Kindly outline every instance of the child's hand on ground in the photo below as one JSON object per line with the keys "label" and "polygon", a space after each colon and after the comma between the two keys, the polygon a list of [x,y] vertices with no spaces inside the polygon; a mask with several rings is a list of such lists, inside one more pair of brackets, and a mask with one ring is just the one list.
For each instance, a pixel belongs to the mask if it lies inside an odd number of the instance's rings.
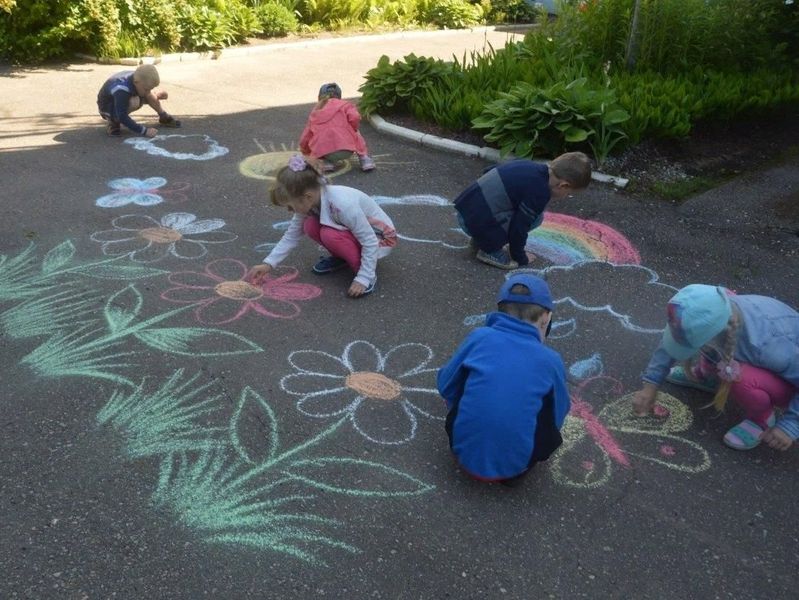
{"label": "child's hand on ground", "polygon": [[358,282],[354,281],[351,285],[348,290],[348,295],[354,298],[362,296],[365,290],[366,290],[366,286]]}
{"label": "child's hand on ground", "polygon": [[150,138],[154,137],[158,134],[158,130],[154,128],[147,128],[145,134],[146,137]]}
{"label": "child's hand on ground", "polygon": [[266,276],[272,269],[271,265],[262,262],[261,264],[251,267],[245,278],[255,285],[259,285],[262,284]]}
{"label": "child's hand on ground", "polygon": [[650,415],[654,412],[654,408],[656,399],[657,387],[650,383],[645,383],[643,387],[635,393],[632,403],[633,404],[632,408],[635,415],[641,417]]}
{"label": "child's hand on ground", "polygon": [[771,427],[762,435],[762,440],[772,448],[778,450],[784,451],[789,449],[793,444],[793,440],[783,431],[777,427]]}

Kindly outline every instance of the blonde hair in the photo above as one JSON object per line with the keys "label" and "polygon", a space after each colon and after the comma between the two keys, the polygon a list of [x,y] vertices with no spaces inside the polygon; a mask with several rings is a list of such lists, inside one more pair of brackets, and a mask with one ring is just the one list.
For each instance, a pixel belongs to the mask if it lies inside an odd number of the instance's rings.
{"label": "blonde hair", "polygon": [[323,178],[318,169],[306,159],[305,166],[302,170],[295,171],[288,166],[282,167],[278,172],[274,183],[269,190],[270,200],[274,206],[284,206],[293,200],[302,197],[307,191],[320,189],[323,184]]}
{"label": "blonde hair", "polygon": [[[544,307],[537,304],[506,301],[502,301],[497,304],[499,311],[532,324],[536,324],[543,314],[550,312]],[[510,288],[510,293],[516,295],[531,295],[530,288],[522,284],[515,284]]]}
{"label": "blonde hair", "polygon": [[587,155],[581,152],[568,152],[556,157],[550,164],[550,168],[552,172],[557,178],[566,182],[574,189],[581,189],[587,187],[591,180],[592,167],[591,162]]}
{"label": "blonde hair", "polygon": [[[730,319],[724,332],[724,346],[722,350],[722,360],[728,363],[733,360],[736,346],[740,321],[736,310],[733,310]],[[712,405],[720,412],[724,410],[729,394],[732,381],[725,379],[721,379],[719,386],[714,397]]]}
{"label": "blonde hair", "polygon": [[147,89],[152,90],[160,84],[160,77],[155,66],[151,64],[146,64],[138,66],[134,72],[134,82],[139,83]]}

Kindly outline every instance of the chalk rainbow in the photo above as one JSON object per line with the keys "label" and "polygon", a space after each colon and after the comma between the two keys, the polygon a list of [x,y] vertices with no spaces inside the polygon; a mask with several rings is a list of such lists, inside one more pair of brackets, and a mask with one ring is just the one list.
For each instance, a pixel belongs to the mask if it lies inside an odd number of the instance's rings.
{"label": "chalk rainbow", "polygon": [[526,250],[557,265],[568,265],[587,260],[598,260],[616,264],[640,264],[640,256],[637,250],[627,238],[611,227],[602,223],[563,214],[547,212],[541,226],[537,228],[527,237]]}

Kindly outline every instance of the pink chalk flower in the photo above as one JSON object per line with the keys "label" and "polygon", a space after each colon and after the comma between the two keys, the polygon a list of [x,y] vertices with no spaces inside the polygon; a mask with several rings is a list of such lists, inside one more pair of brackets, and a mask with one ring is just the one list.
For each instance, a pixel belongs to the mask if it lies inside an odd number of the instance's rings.
{"label": "pink chalk flower", "polygon": [[255,285],[245,280],[248,269],[244,263],[233,259],[220,259],[208,263],[203,272],[183,271],[170,274],[168,280],[175,286],[164,291],[160,297],[166,301],[181,304],[198,304],[193,314],[200,323],[211,325],[220,325],[232,322],[252,311],[264,317],[290,319],[299,315],[301,311],[298,302],[312,299],[319,296],[322,290],[317,286],[293,281],[298,277],[298,270],[290,267],[277,267],[270,272],[261,284]]}

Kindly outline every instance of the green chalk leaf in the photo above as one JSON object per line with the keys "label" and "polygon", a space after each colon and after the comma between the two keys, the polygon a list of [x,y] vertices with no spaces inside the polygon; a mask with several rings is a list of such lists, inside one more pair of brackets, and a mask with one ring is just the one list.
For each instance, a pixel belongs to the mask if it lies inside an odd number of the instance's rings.
{"label": "green chalk leaf", "polygon": [[[279,439],[277,418],[272,408],[259,394],[249,387],[245,387],[241,393],[237,407],[230,420],[229,432],[232,445],[244,461],[250,464],[259,464],[274,457],[278,449]],[[249,428],[256,433],[248,435],[239,435],[252,424],[256,426]],[[253,445],[257,448],[267,446],[266,450],[253,449]],[[261,421],[265,421],[266,430],[265,435]]]}
{"label": "green chalk leaf", "polygon": [[52,273],[65,265],[71,261],[76,251],[75,247],[70,240],[66,240],[57,246],[51,249],[45,256],[42,263],[42,273],[47,274]]}
{"label": "green chalk leaf", "polygon": [[326,491],[355,496],[389,497],[417,495],[431,491],[434,487],[401,471],[380,463],[344,457],[326,457],[320,458],[294,461],[284,473],[306,484]]}
{"label": "green chalk leaf", "polygon": [[169,272],[159,269],[138,265],[122,265],[116,264],[102,263],[100,264],[87,264],[71,270],[73,272],[100,279],[127,280],[135,280],[167,274]]}
{"label": "green chalk leaf", "polygon": [[217,329],[193,328],[152,328],[135,333],[136,337],[142,342],[156,349],[180,355],[193,356],[218,356],[260,352],[262,348],[246,338],[234,333]]}
{"label": "green chalk leaf", "polygon": [[113,334],[123,330],[133,321],[140,311],[143,304],[143,299],[139,291],[132,284],[111,296],[108,300],[105,307],[104,313],[110,329]]}

